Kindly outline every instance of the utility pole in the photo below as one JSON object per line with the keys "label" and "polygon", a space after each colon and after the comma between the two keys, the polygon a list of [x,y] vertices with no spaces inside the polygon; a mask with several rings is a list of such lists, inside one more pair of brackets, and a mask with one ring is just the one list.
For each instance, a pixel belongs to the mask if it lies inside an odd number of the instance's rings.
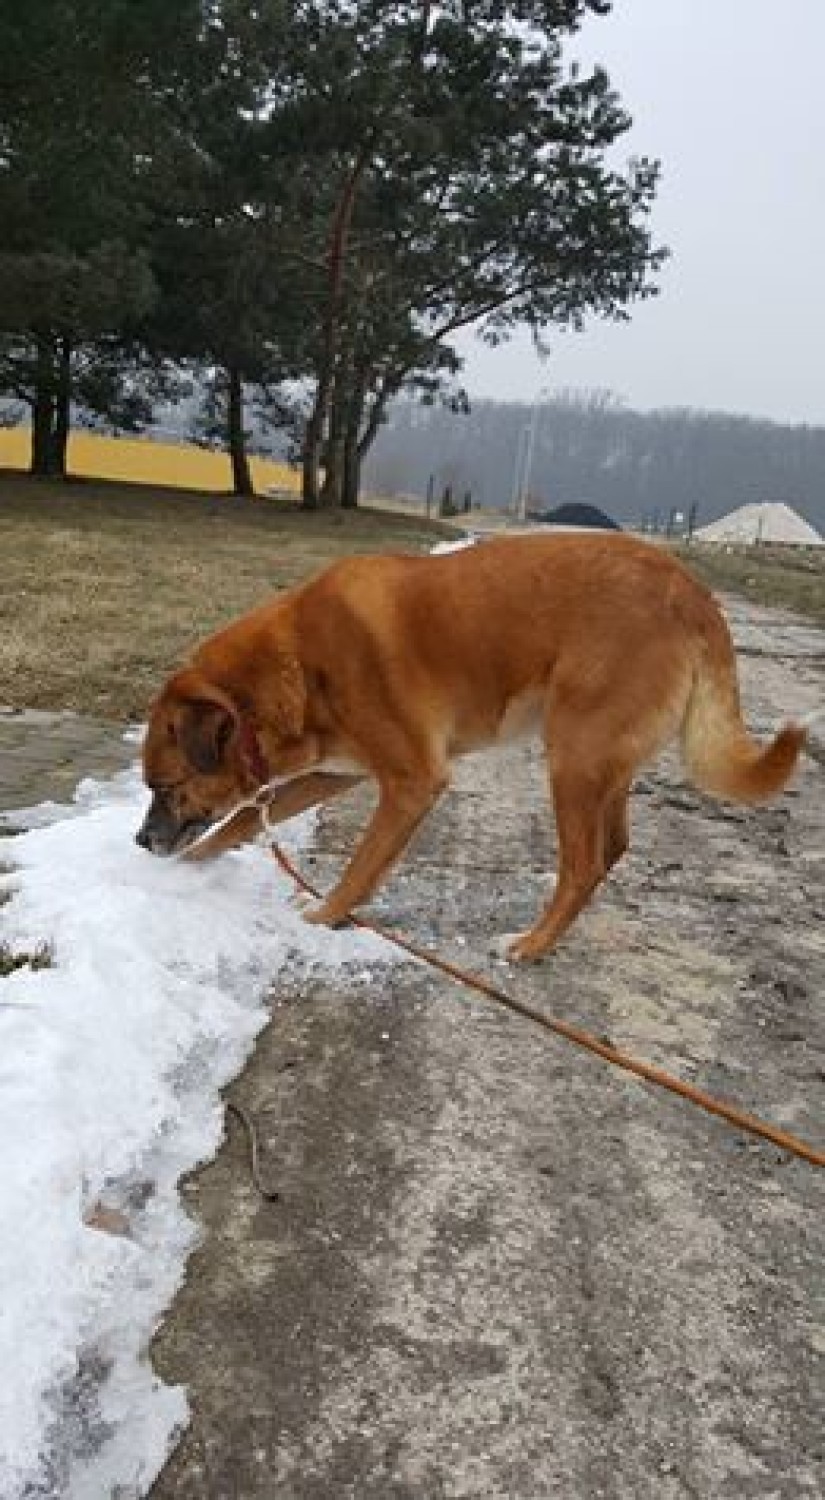
{"label": "utility pole", "polygon": [[523,470],[516,507],[517,514],[520,520],[526,520],[536,439],[542,405],[549,392],[544,386],[534,398],[529,422],[524,430],[526,439]]}
{"label": "utility pole", "polygon": [[519,427],[516,447],[510,505],[510,513],[515,518],[519,517],[522,488],[524,445],[527,434],[527,427]]}

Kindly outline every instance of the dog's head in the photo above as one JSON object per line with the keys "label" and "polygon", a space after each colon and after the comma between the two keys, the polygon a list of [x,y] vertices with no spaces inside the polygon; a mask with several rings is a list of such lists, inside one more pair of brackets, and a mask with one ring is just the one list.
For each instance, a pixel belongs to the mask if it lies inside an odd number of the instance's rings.
{"label": "dog's head", "polygon": [[280,774],[282,769],[278,740],[282,737],[284,747],[294,746],[301,734],[303,715],[303,693],[296,663],[291,663],[292,672],[272,673],[276,689],[267,748],[275,758],[264,764],[250,717],[227,689],[214,683],[198,669],[187,669],[171,677],[152,707],[142,753],[144,779],[153,796],[137,838],[139,844],[154,854],[168,855],[182,851],[272,774]]}
{"label": "dog's head", "polygon": [[241,752],[241,714],[230,696],[193,670],[177,674],[168,682],[153,705],[142,753],[144,779],[153,797],[136,841],[154,854],[167,855],[181,851],[231,808],[245,792],[247,775]]}

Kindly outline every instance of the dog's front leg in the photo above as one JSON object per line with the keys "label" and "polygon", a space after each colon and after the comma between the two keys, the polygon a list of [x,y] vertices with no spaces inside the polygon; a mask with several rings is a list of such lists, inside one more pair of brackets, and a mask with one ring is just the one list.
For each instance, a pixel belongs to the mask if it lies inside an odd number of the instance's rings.
{"label": "dog's front leg", "polygon": [[[266,804],[266,819],[269,824],[278,824],[293,818],[309,808],[341,795],[360,783],[364,778],[357,775],[314,772],[306,775],[299,775],[274,789]],[[210,859],[253,840],[260,834],[262,824],[261,813],[257,808],[243,807],[225,827],[183,856],[190,861],[200,861]]]}
{"label": "dog's front leg", "polygon": [[304,920],[313,923],[334,926],[346,920],[352,910],[368,898],[403,851],[416,829],[433,805],[448,782],[446,774],[430,773],[418,779],[385,780],[380,783],[379,802],[372,819],[339,882],[320,904],[304,913]]}
{"label": "dog's front leg", "polygon": [[182,856],[188,863],[206,861],[254,840],[260,832],[261,826],[260,812],[248,807],[240,810],[230,822],[216,833],[197,842],[193,848],[184,850]]}
{"label": "dog's front leg", "polygon": [[276,824],[289,820],[307,809],[337,797],[361,783],[365,778],[356,774],[313,772],[285,782],[274,790],[266,805],[267,822]]}

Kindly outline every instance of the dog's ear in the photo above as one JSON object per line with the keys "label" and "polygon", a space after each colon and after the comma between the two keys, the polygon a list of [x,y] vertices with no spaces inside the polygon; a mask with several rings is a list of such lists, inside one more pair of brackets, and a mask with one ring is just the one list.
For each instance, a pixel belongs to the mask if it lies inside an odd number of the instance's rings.
{"label": "dog's ear", "polygon": [[230,710],[214,700],[194,700],[186,704],[181,715],[179,730],[179,742],[191,765],[199,772],[210,773],[217,771],[224,762],[226,751],[237,728],[237,716]]}
{"label": "dog's ear", "polygon": [[307,696],[304,674],[296,657],[289,652],[279,652],[274,670],[271,675],[272,686],[267,693],[267,716],[284,739],[300,739],[304,730]]}
{"label": "dog's ear", "polygon": [[194,769],[205,774],[216,772],[224,762],[227,750],[239,727],[238,711],[229,696],[205,683],[182,699],[177,722],[177,738],[181,748]]}

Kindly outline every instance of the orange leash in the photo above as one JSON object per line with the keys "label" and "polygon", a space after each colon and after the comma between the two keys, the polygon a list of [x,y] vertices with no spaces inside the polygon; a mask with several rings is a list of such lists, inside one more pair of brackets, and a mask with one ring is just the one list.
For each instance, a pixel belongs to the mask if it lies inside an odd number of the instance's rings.
{"label": "orange leash", "polygon": [[[688,1100],[708,1113],[723,1119],[733,1126],[770,1142],[782,1150],[798,1157],[817,1167],[825,1167],[825,1154],[794,1135],[700,1089],[654,1065],[624,1052],[580,1027],[545,1013],[506,993],[484,977],[466,971],[378,923],[353,916],[348,919],[353,926],[372,932],[457,982],[494,1000],[501,1005],[620,1068]],[[320,898],[320,892],[307,881],[277,844],[272,844],[272,855],[284,871],[300,888],[315,898]]]}

